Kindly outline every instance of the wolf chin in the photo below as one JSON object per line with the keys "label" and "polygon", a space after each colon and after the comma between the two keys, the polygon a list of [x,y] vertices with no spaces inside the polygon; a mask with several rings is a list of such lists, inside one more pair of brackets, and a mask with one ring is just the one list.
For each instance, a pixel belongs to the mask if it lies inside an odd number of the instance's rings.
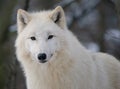
{"label": "wolf chin", "polygon": [[68,29],[66,25],[66,22],[64,12],[62,8],[63,7],[58,6],[53,10],[43,11],[30,13],[20,9],[18,11],[17,17],[18,33],[15,45],[16,49],[16,54],[19,62],[20,62],[26,77],[27,89],[120,89],[120,63],[113,57],[107,54],[101,53],[92,53],[85,49],[78,40]]}

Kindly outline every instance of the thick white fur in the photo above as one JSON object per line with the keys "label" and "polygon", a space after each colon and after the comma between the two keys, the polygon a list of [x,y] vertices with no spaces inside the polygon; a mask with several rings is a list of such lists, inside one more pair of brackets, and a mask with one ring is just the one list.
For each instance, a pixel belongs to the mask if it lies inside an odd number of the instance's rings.
{"label": "thick white fur", "polygon": [[[55,10],[51,11],[44,11],[33,13],[29,13],[25,11],[21,10],[18,11],[17,24],[18,22],[18,35],[16,41],[16,51],[17,57],[21,64],[24,70],[27,82],[27,88],[30,89],[120,89],[120,63],[113,57],[109,55],[101,53],[91,53],[86,50],[80,43],[74,35],[67,29],[63,10],[59,5]],[[40,63],[37,59],[36,55],[40,52],[46,52],[48,56],[48,58],[46,63]],[[48,32],[52,33],[53,34],[57,36],[49,41],[45,40]],[[37,36],[37,43],[36,41],[32,41],[28,38],[33,35]],[[60,20],[56,23],[53,22],[58,14],[60,14]],[[49,57],[50,53],[53,53],[53,57]]]}

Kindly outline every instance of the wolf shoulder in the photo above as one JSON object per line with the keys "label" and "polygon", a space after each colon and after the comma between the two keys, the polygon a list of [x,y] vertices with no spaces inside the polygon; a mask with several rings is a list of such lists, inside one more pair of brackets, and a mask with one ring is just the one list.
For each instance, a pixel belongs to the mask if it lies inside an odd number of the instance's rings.
{"label": "wolf shoulder", "polygon": [[108,62],[113,62],[111,63],[118,62],[116,63],[120,64],[120,61],[118,59],[111,55],[107,53],[97,52],[95,53],[91,53],[93,60],[98,61],[96,60],[100,60],[103,61],[101,60]]}
{"label": "wolf shoulder", "polygon": [[113,56],[109,54],[105,53],[97,52],[99,53],[94,53],[90,54],[92,55],[92,58],[94,62],[97,66],[101,66],[101,64],[105,71],[106,70],[109,72],[115,72],[119,71],[120,74],[120,61]]}

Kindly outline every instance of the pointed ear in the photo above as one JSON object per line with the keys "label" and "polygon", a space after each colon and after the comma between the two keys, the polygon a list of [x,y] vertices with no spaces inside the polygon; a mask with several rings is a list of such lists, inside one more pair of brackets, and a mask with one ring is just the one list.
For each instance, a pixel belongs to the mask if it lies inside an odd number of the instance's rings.
{"label": "pointed ear", "polygon": [[20,33],[29,22],[31,19],[30,14],[27,12],[21,9],[19,9],[17,15],[17,21],[18,29],[18,33]]}
{"label": "pointed ear", "polygon": [[66,22],[64,12],[62,7],[61,6],[57,6],[52,12],[50,16],[50,17],[54,22],[55,23],[63,29],[67,28],[66,27]]}

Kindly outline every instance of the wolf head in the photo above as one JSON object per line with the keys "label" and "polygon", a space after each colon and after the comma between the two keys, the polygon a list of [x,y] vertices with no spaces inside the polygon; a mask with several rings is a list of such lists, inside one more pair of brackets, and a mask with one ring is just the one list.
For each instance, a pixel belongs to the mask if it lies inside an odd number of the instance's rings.
{"label": "wolf head", "polygon": [[17,19],[18,30],[18,34],[16,42],[17,53],[18,57],[19,55],[24,56],[26,55],[30,57],[30,59],[44,63],[53,58],[57,55],[58,52],[63,49],[63,46],[65,46],[64,41],[65,35],[64,35],[66,28],[67,30],[66,23],[63,9],[59,6],[54,9],[55,10],[49,11],[44,11],[33,13],[29,13],[25,11],[20,9],[18,10]]}

